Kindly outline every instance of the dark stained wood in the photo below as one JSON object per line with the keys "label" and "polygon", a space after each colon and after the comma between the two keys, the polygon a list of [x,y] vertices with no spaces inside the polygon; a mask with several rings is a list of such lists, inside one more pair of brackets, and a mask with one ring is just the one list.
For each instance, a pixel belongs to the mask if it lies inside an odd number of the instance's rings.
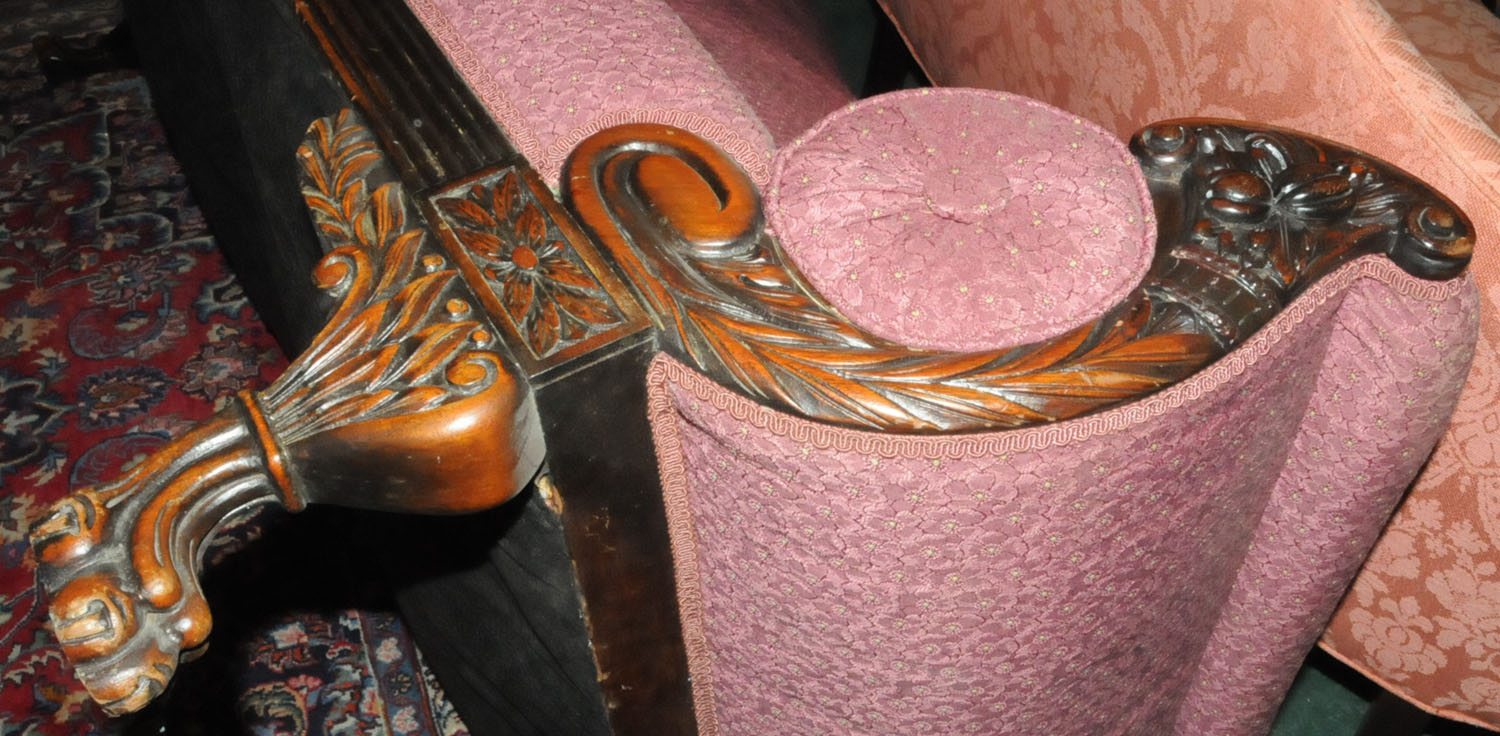
{"label": "dark stained wood", "polygon": [[1355,257],[1381,252],[1419,278],[1451,278],[1466,266],[1472,251],[1472,228],[1449,202],[1401,172],[1347,148],[1274,129],[1208,121],[1167,122],[1144,130],[1132,143],[1157,201],[1159,235],[1155,260],[1140,287],[1099,319],[1046,342],[985,352],[951,353],[909,348],[872,335],[833,310],[809,287],[764,228],[756,190],[729,157],[686,131],[658,125],[622,125],[586,139],[567,164],[564,197],[585,227],[596,236],[662,325],[661,348],[756,400],[820,420],[860,427],[908,432],[965,431],[1022,426],[1065,419],[1145,396],[1194,373],[1254,333],[1309,284]]}
{"label": "dark stained wood", "polygon": [[656,348],[648,333],[634,337],[628,348],[592,362],[580,359],[586,366],[536,390],[548,444],[548,466],[556,483],[568,545],[584,601],[600,684],[614,735],[691,736],[696,728],[675,594],[675,580],[656,463],[646,411],[645,371]]}
{"label": "dark stained wood", "polygon": [[307,347],[332,303],[307,277],[322,254],[297,183],[299,170],[294,154],[312,120],[335,114],[349,105],[347,95],[290,3],[279,0],[243,0],[233,3],[205,3],[194,0],[122,0],[156,109],[205,219],[212,224],[215,240],[263,323],[291,357]]}
{"label": "dark stained wood", "polygon": [[503,133],[457,74],[402,0],[298,0],[298,10],[346,86],[353,101],[363,107],[382,147],[392,158],[410,190],[416,192],[476,173],[485,167],[518,158]]}
{"label": "dark stained wood", "polygon": [[[496,323],[507,327],[501,335],[534,386],[547,444],[552,495],[572,577],[554,582],[580,594],[599,690],[609,721],[599,727],[616,734],[691,735],[696,729],[675,597],[675,580],[645,405],[645,372],[657,343],[640,304],[528,166],[496,167],[432,190],[424,202],[429,221],[442,236],[452,259],[461,264]],[[512,696],[495,693],[478,704],[485,722],[522,722],[533,717],[502,704]],[[496,566],[475,571],[448,585],[462,595],[477,580],[501,578]],[[403,608],[425,615],[441,604],[407,595]],[[504,651],[515,632],[507,630],[485,640],[484,651]],[[545,299],[555,300],[559,323],[542,333]],[[453,635],[427,631],[439,646],[451,646]],[[485,636],[466,629],[461,640],[472,647]],[[575,319],[581,334],[570,337],[564,325]],[[546,248],[551,268],[537,256]],[[567,646],[573,642],[556,638],[551,646]],[[530,303],[514,295],[523,286]],[[480,665],[483,671],[499,671],[500,665]]]}
{"label": "dark stained wood", "polygon": [[[468,523],[472,517],[429,519],[410,518],[398,531],[403,541],[376,563],[388,573],[411,575],[413,582],[398,589],[396,597],[403,618],[448,697],[460,711],[470,734],[518,736],[604,736],[612,732],[599,682],[597,668],[561,516],[555,500],[533,488],[515,500],[480,517],[491,517],[479,524]],[[471,549],[487,542],[489,546],[474,560]]]}
{"label": "dark stained wood", "polygon": [[137,710],[162,691],[180,656],[204,643],[212,621],[197,578],[197,549],[225,517],[249,507],[278,500],[295,511],[312,502],[385,510],[454,514],[493,507],[514,495],[532,479],[544,455],[538,415],[526,379],[509,359],[491,350],[496,333],[457,274],[436,251],[400,184],[380,181],[382,156],[367,131],[348,116],[316,122],[300,155],[306,171],[306,195],[320,230],[333,246],[314,276],[342,301],[312,346],[264,393],[243,392],[233,406],[157,453],[115,482],[82,490],[58,502],[31,530],[41,584],[54,599],[49,613],[60,642],[89,692],[112,714]]}

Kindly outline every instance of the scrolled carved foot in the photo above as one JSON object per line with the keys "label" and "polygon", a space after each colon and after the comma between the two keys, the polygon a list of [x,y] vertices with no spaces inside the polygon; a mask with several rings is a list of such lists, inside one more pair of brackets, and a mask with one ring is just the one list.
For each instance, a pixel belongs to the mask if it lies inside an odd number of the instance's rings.
{"label": "scrolled carved foot", "polygon": [[205,643],[212,618],[197,579],[200,552],[210,534],[230,516],[262,504],[278,502],[295,511],[312,502],[419,513],[459,513],[492,507],[509,499],[531,480],[544,456],[539,419],[527,384],[512,360],[490,349],[495,331],[472,306],[472,296],[419,226],[399,185],[368,186],[382,162],[367,132],[347,115],[315,123],[300,154],[307,172],[307,199],[332,250],[315,271],[315,280],[343,300],[315,342],[266,392],[243,392],[213,419],[179,438],[112,483],[84,489],[56,503],[30,530],[41,585],[51,597],[50,617],[56,636],[91,695],[112,715],[139,710],[164,690],[180,659]]}
{"label": "scrolled carved foot", "polygon": [[179,654],[203,645],[212,623],[195,574],[197,550],[215,525],[238,511],[275,500],[276,489],[242,403],[176,440],[112,484],[87,488],[59,501],[31,530],[41,584],[51,596],[50,616],[55,634],[87,690],[112,715],[138,710],[160,693],[175,670]]}

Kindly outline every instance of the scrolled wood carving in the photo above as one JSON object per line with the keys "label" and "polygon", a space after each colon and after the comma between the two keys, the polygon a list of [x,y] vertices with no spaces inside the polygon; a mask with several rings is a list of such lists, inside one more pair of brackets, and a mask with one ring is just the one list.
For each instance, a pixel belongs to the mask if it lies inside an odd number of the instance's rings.
{"label": "scrolled wood carving", "polygon": [[460,241],[483,265],[483,272],[500,296],[507,317],[535,355],[542,359],[562,347],[580,342],[598,329],[619,324],[624,318],[606,298],[603,287],[571,253],[560,235],[554,233],[535,202],[530,201],[515,172],[504,172],[491,184],[476,183],[463,190],[434,200]]}
{"label": "scrolled wood carving", "polygon": [[1451,204],[1405,174],[1340,146],[1273,129],[1210,121],[1171,121],[1145,129],[1131,143],[1151,185],[1159,222],[1157,253],[1148,275],[1133,293],[1094,322],[1045,342],[974,353],[944,353],[900,346],[866,332],[830,308],[806,283],[763,227],[757,191],[748,178],[721,150],[686,131],[659,125],[626,125],[604,131],[583,142],[566,165],[564,199],[636,288],[657,320],[664,349],[753,398],[818,419],[865,428],[912,432],[963,431],[1013,427],[1065,419],[1142,396],[1189,376],[1252,334],[1307,285],[1354,257],[1381,252],[1418,277],[1447,279],[1464,269],[1472,249],[1472,229]]}
{"label": "scrolled wood carving", "polygon": [[513,356],[533,376],[646,326],[643,314],[618,279],[601,263],[596,251],[572,225],[539,178],[523,165],[493,167],[426,194],[428,219],[468,278],[491,316],[504,330],[502,337]]}
{"label": "scrolled wood carving", "polygon": [[279,502],[295,510],[317,502],[409,512],[450,513],[483,509],[505,501],[529,481],[543,458],[539,421],[525,380],[510,360],[490,348],[496,336],[460,279],[430,243],[400,185],[388,181],[382,158],[367,130],[348,114],[315,123],[299,155],[305,171],[304,194],[330,250],[313,277],[341,301],[314,343],[267,391],[242,393],[231,407],[160,451],[115,482],[82,490],[58,502],[30,531],[42,584],[52,597],[50,616],[59,641],[91,695],[113,714],[137,710],[162,691],[182,655],[203,644],[212,622],[196,578],[199,552],[207,536],[227,517],[260,504]]}

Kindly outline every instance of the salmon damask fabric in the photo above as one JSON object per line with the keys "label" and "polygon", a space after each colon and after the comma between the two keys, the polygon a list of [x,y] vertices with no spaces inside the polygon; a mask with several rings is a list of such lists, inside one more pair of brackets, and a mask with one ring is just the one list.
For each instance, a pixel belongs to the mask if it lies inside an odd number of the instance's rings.
{"label": "salmon damask fabric", "polygon": [[[1500,316],[1493,307],[1500,302],[1500,285],[1492,272],[1485,286],[1489,296],[1487,355],[1476,359],[1469,378],[1469,389],[1447,440],[1434,456],[1421,486],[1395,518],[1325,637],[1324,647],[1389,688],[1441,715],[1500,730],[1500,548],[1500,455],[1495,447],[1500,431],[1500,365],[1493,327]],[[1424,56],[1492,128],[1500,124],[1500,22],[1476,3],[1441,0],[1384,0],[1384,5]]]}
{"label": "salmon damask fabric", "polygon": [[1491,129],[1500,129],[1500,19],[1476,2],[1461,0],[1381,0],[1381,4],[1406,33],[1424,60],[1434,67]]}
{"label": "salmon damask fabric", "polygon": [[1218,116],[1266,122],[1313,133],[1368,151],[1410,171],[1450,196],[1474,221],[1479,235],[1471,271],[1481,290],[1482,318],[1474,367],[1449,429],[1325,634],[1323,646],[1400,694],[1442,715],[1500,729],[1500,504],[1500,142],[1492,131],[1500,105],[1500,22],[1469,0],[1343,0],[1332,2],[1186,0],[1102,3],[1025,0],[882,0],[937,84],[989,87],[1030,95],[1100,122],[1122,136],[1156,119],[1185,116]]}

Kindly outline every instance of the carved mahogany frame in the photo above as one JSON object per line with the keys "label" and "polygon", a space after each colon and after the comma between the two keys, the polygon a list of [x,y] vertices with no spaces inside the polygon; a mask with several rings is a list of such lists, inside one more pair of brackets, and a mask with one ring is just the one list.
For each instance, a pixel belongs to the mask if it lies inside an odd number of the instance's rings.
{"label": "carved mahogany frame", "polygon": [[1473,244],[1454,206],[1387,165],[1332,143],[1281,131],[1208,120],[1155,124],[1130,143],[1151,185],[1160,227],[1156,259],[1137,290],[1093,322],[1041,343],[969,353],[920,350],[878,338],[834,311],[810,288],[762,226],[758,194],[743,171],[710,144],[685,132],[652,125],[621,126],[584,140],[566,165],[564,198],[626,275],[662,326],[661,348],[756,400],[821,420],[866,428],[907,432],[984,430],[1066,419],[1145,395],[1187,377],[1255,332],[1311,282],[1351,259],[1379,252],[1423,278],[1450,278],[1462,270]]}
{"label": "carved mahogany frame", "polygon": [[[896,432],[964,431],[1052,422],[1138,398],[1188,376],[1248,337],[1315,280],[1356,257],[1381,253],[1420,278],[1452,279],[1469,261],[1472,228],[1449,202],[1401,172],[1338,145],[1286,132],[1215,121],[1175,121],[1148,127],[1130,144],[1150,182],[1160,231],[1156,259],[1139,288],[1098,320],[1043,343],[965,354],[912,349],[874,337],[826,305],[763,230],[758,193],[729,157],[685,131],[654,125],[621,126],[584,140],[567,163],[561,202],[515,152],[398,0],[303,0],[299,9],[366,117],[352,112],[314,123],[301,150],[304,195],[328,253],[313,277],[341,301],[314,345],[267,391],[250,394],[113,483],[84,490],[60,502],[31,531],[56,633],[92,695],[114,713],[136,710],[162,691],[180,656],[203,644],[211,621],[196,578],[198,550],[224,517],[262,503],[329,503],[423,513],[453,513],[494,506],[516,494],[551,456],[558,506],[587,608],[610,613],[590,618],[603,697],[618,733],[691,733],[693,720],[654,477],[638,463],[609,477],[598,447],[580,448],[576,400],[564,408],[546,389],[578,378],[640,384],[640,355],[662,349],[758,401],[820,420]],[[624,586],[620,574],[636,566],[645,572]],[[609,422],[610,405],[588,407]]]}

